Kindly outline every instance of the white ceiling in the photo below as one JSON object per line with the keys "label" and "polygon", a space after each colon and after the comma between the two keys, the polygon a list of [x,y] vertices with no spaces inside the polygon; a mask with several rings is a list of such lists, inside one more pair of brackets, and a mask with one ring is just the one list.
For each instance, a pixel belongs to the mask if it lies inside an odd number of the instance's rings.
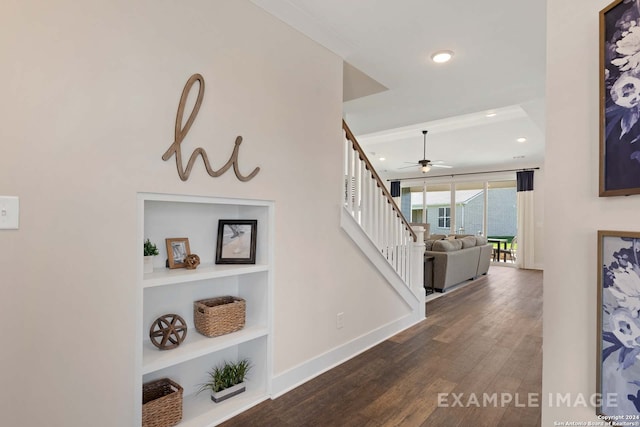
{"label": "white ceiling", "polygon": [[[427,176],[539,166],[543,163],[544,141],[545,40],[546,1],[541,0],[493,0],[460,2],[437,0],[252,0],[254,3],[342,57],[349,64],[379,83],[380,92],[344,102],[345,119],[381,175],[387,178],[419,176],[418,169],[398,169],[423,158],[423,129],[429,130],[427,137],[427,159],[451,165],[451,169],[433,168]],[[454,58],[447,64],[435,64],[430,59],[431,53],[444,49],[454,51]],[[517,137],[527,137],[525,144],[516,142]],[[485,117],[489,111],[497,113],[494,118]]]}

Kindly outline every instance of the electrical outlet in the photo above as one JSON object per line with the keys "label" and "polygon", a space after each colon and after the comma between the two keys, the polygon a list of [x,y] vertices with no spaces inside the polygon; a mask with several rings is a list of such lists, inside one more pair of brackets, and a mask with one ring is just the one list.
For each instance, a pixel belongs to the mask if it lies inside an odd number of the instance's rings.
{"label": "electrical outlet", "polygon": [[341,312],[337,314],[336,321],[336,328],[339,329],[343,328],[344,324],[344,319],[343,321],[344,314],[345,313]]}

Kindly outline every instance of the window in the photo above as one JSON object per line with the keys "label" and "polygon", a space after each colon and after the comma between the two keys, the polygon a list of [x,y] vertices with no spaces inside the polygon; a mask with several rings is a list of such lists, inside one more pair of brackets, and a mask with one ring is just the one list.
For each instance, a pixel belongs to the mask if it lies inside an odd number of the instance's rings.
{"label": "window", "polygon": [[439,207],[438,210],[438,227],[441,228],[450,228],[450,220],[451,208],[449,207]]}
{"label": "window", "polygon": [[406,218],[413,222],[430,224],[430,234],[472,234],[504,238],[508,239],[509,244],[516,233],[517,218],[516,211],[516,182],[513,178],[500,181],[471,181],[428,183],[416,184],[402,188],[402,211]]}
{"label": "window", "polygon": [[[453,224],[450,207],[451,199],[451,186],[448,182],[444,184],[427,184],[426,187],[426,222],[430,224],[430,234],[448,234],[452,233],[451,228]],[[448,209],[440,210],[445,207]]]}
{"label": "window", "polygon": [[484,182],[463,182],[455,184],[455,232],[459,234],[472,234],[479,235],[484,233],[484,210],[485,212]]}
{"label": "window", "polygon": [[487,237],[494,237],[507,238],[511,243],[511,239],[517,234],[516,185],[516,180],[511,180],[507,181],[493,181],[489,182],[488,197],[488,210],[487,233]]}
{"label": "window", "polygon": [[416,223],[423,223],[423,209],[413,209],[411,215],[411,222]]}

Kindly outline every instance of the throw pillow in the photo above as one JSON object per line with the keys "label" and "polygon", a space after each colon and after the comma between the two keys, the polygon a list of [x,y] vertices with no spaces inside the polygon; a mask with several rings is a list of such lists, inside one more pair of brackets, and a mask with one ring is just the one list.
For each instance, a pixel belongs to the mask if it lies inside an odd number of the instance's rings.
{"label": "throw pillow", "polygon": [[459,239],[462,243],[462,247],[463,249],[476,246],[476,237],[472,236],[467,236]]}
{"label": "throw pillow", "polygon": [[443,252],[450,252],[460,250],[462,247],[462,242],[454,240],[439,240],[434,242],[432,247],[432,251]]}
{"label": "throw pillow", "polygon": [[432,247],[432,251],[443,252],[448,252],[454,250],[452,244],[447,240],[438,240],[434,242]]}
{"label": "throw pillow", "polygon": [[479,246],[485,245],[489,242],[487,242],[487,237],[483,236],[476,236],[476,245]]}

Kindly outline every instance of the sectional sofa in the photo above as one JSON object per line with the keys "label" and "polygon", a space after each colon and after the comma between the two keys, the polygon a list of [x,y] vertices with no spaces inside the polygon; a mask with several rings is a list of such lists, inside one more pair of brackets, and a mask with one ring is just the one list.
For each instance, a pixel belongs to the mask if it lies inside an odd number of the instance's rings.
{"label": "sectional sofa", "polygon": [[[443,292],[448,288],[468,280],[472,280],[487,273],[490,265],[493,245],[487,243],[486,237],[470,235],[455,235],[451,236],[433,235],[425,239],[426,249],[425,247],[424,279],[425,287],[433,287],[437,290]],[[432,256],[432,261],[427,259]]]}

